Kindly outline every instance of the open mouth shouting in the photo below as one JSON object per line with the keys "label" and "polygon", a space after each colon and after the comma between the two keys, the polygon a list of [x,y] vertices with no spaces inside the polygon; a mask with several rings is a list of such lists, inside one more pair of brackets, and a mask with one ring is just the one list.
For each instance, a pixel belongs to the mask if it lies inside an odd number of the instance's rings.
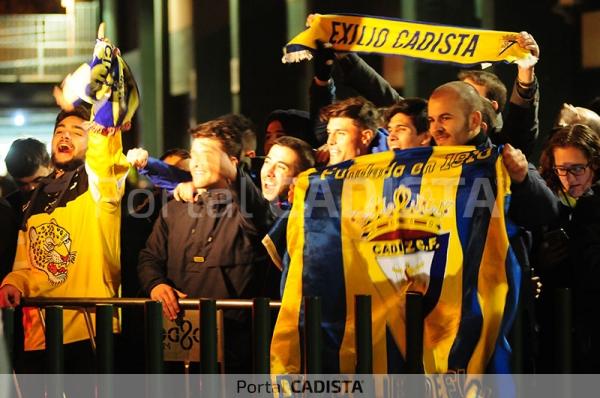
{"label": "open mouth shouting", "polygon": [[72,153],[74,149],[73,146],[67,143],[63,142],[64,143],[59,143],[58,148],[57,146],[58,153],[68,154]]}

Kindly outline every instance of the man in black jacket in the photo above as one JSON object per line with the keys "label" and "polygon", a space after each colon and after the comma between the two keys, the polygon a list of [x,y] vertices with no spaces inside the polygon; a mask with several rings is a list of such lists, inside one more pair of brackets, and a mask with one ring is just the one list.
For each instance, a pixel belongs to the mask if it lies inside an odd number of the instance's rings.
{"label": "man in black jacket", "polygon": [[[203,191],[197,194],[193,203],[171,201],[163,208],[144,249],[140,253],[138,272],[142,286],[152,299],[162,302],[165,316],[173,320],[179,312],[178,298],[186,297],[224,299],[258,297],[263,292],[267,267],[265,250],[260,241],[268,231],[274,219],[269,203],[246,175],[238,167],[242,147],[240,133],[223,120],[214,120],[199,125],[192,129],[191,161],[190,166],[194,187]],[[225,313],[225,351],[227,372],[250,372],[250,350],[248,313],[228,309]]]}

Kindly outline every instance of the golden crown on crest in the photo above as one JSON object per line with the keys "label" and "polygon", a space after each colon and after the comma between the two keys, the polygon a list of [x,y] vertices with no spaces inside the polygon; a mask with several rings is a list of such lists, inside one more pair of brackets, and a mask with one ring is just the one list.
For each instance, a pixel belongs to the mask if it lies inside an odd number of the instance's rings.
{"label": "golden crown on crest", "polygon": [[427,233],[438,234],[441,230],[441,216],[447,213],[447,209],[442,209],[443,206],[434,206],[421,195],[415,194],[406,186],[402,185],[395,190],[393,201],[385,205],[382,200],[375,207],[375,211],[363,218],[361,227],[362,231],[361,238],[367,240],[372,240],[377,237],[400,230],[409,230],[422,231]]}

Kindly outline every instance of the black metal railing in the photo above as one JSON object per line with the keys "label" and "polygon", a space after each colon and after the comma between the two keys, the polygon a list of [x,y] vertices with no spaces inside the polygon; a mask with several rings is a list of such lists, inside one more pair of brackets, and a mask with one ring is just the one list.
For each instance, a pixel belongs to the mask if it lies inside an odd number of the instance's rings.
{"label": "black metal railing", "polygon": [[[135,306],[144,308],[146,367],[148,373],[163,373],[162,321],[162,304],[148,299],[128,298],[29,298],[23,300],[22,306],[45,308],[45,320],[46,348],[48,355],[46,372],[56,374],[63,372],[63,338],[62,319],[63,309],[95,308],[96,314],[96,337],[95,341],[98,373],[107,374],[114,372],[114,345],[112,329],[112,320],[115,307],[126,307]],[[257,298],[253,300],[241,300],[179,299],[180,308],[188,310],[195,309],[200,310],[200,372],[207,374],[218,373],[217,350],[217,309],[245,309],[252,310],[253,371],[258,374],[268,374],[270,370],[269,353],[272,334],[270,311],[279,308],[282,303],[263,298]],[[305,370],[310,374],[322,373],[322,352],[321,301],[320,297],[304,297],[305,316],[304,329]],[[357,373],[369,374],[373,372],[371,296],[356,296],[355,301],[356,321]],[[411,347],[408,365],[415,372],[421,369],[423,323],[421,312],[411,315],[407,314],[407,347]],[[410,294],[407,300],[407,313],[421,308],[420,300],[423,298],[418,294]],[[6,316],[9,312],[5,310],[5,333],[9,344],[12,340],[14,321],[11,316]],[[10,353],[14,349],[9,346]]]}

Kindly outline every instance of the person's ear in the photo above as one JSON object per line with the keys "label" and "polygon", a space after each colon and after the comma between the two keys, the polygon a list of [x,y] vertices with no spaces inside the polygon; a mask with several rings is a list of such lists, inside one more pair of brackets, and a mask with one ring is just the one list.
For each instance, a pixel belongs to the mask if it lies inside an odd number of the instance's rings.
{"label": "person's ear", "polygon": [[495,100],[490,100],[490,102],[495,112],[498,113],[499,111],[499,103]]}
{"label": "person's ear", "polygon": [[481,126],[482,122],[482,113],[479,111],[475,111],[470,114],[469,120],[470,122],[469,130],[475,130],[476,128]]}
{"label": "person's ear", "polygon": [[430,146],[431,144],[431,134],[428,132],[426,132],[419,135],[420,139],[419,144],[421,146]]}
{"label": "person's ear", "polygon": [[364,146],[368,146],[370,144],[373,139],[375,133],[374,132],[372,129],[366,129],[361,131],[361,142]]}
{"label": "person's ear", "polygon": [[229,158],[230,160],[233,164],[233,165],[237,167],[239,163],[239,159],[238,158],[234,156],[230,156]]}
{"label": "person's ear", "polygon": [[249,158],[255,158],[256,156],[256,152],[253,150],[249,150],[245,152],[245,156]]}

